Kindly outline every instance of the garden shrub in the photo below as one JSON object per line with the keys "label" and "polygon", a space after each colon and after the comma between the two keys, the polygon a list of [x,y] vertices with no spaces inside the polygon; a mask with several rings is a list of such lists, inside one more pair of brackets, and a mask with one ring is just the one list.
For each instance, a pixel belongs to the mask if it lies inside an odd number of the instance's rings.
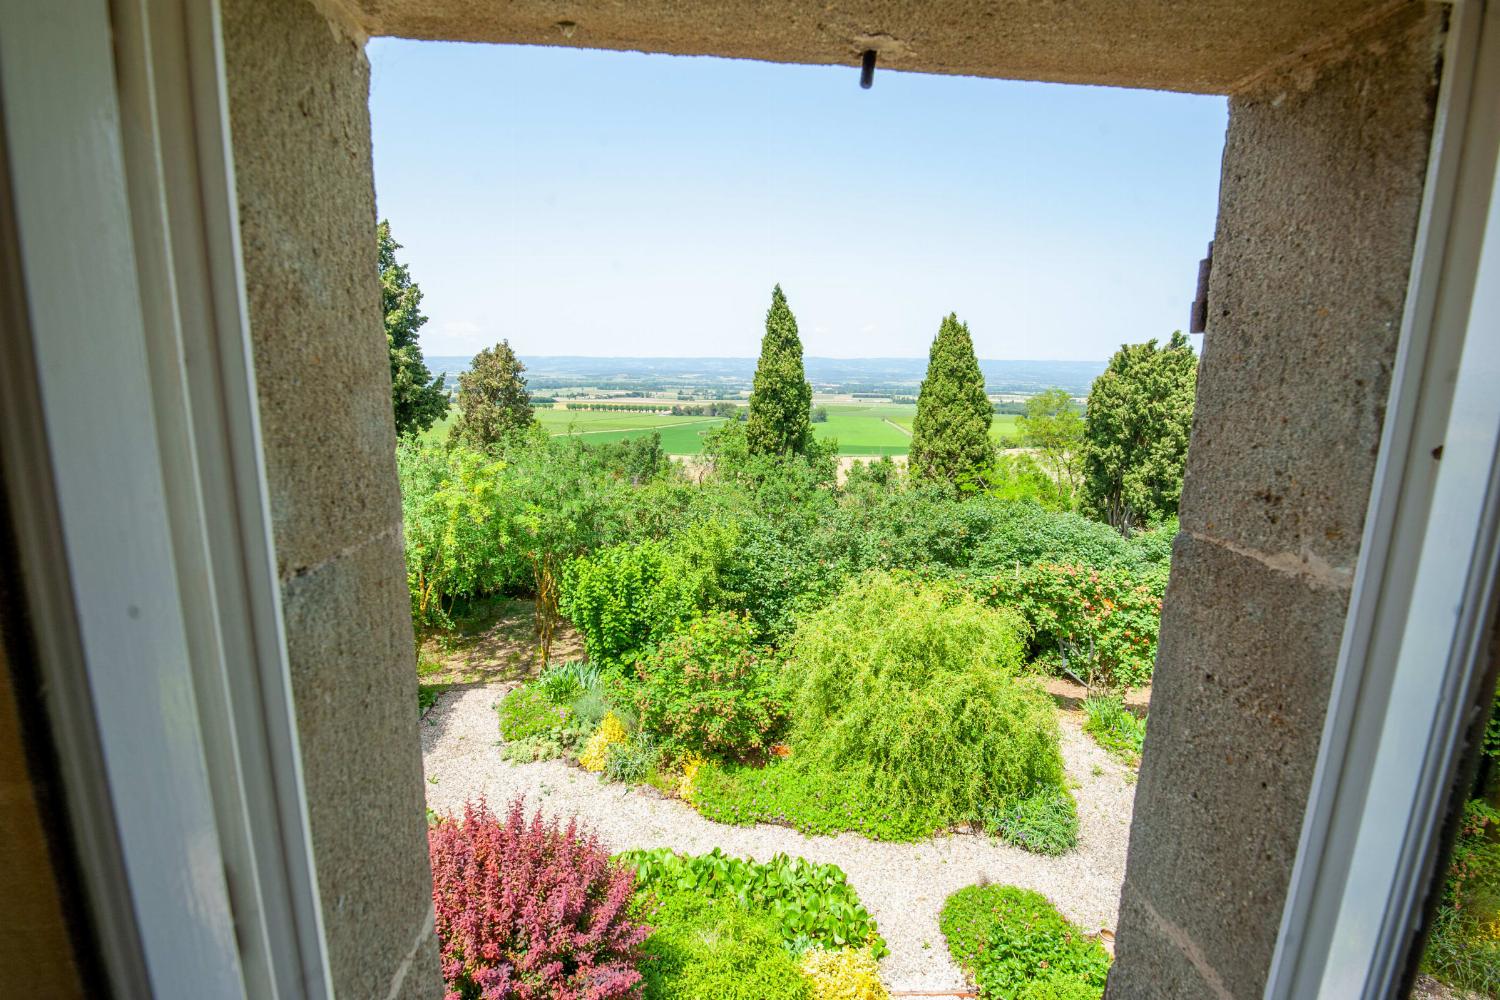
{"label": "garden shrub", "polygon": [[502,580],[505,527],[500,521],[503,464],[478,452],[425,447],[411,440],[398,442],[397,462],[402,498],[402,517],[408,580],[414,620],[420,625],[448,625],[453,600],[496,590]]}
{"label": "garden shrub", "polygon": [[1120,697],[1111,695],[1086,698],[1082,704],[1086,719],[1083,728],[1104,749],[1132,767],[1139,763],[1145,735],[1146,722],[1131,712]]}
{"label": "garden shrub", "polygon": [[1042,564],[995,576],[986,593],[991,604],[1019,610],[1033,630],[1034,646],[1041,650],[1059,649],[1073,672],[1090,685],[1110,689],[1135,687],[1149,682],[1154,665],[1161,612],[1161,597],[1149,584],[1141,582],[1128,570],[1071,565]]}
{"label": "garden shrub", "polygon": [[729,898],[706,896],[695,892],[660,888],[653,892],[639,892],[632,913],[655,928],[641,949],[645,959],[641,966],[647,1000],[812,1000],[811,991],[792,953],[782,946],[779,933],[771,917],[746,910]]}
{"label": "garden shrub", "polygon": [[718,849],[699,856],[683,856],[664,848],[648,851],[631,851],[618,856],[619,862],[634,867],[638,889],[686,892],[734,901],[738,906],[768,916],[777,929],[783,946],[797,955],[811,947],[867,947],[875,960],[889,953],[874,920],[860,903],[844,872],[837,865],[815,863],[778,853],[766,864],[726,856]]}
{"label": "garden shrub", "polygon": [[667,640],[636,663],[638,680],[632,690],[641,728],[658,736],[673,750],[735,757],[762,750],[775,738],[786,718],[784,701],[777,687],[776,667],[752,648],[756,628],[748,618],[715,611],[692,622],[683,633]]}
{"label": "garden shrub", "polygon": [[1009,843],[1031,852],[1046,855],[1060,855],[1074,848],[1077,843],[1078,830],[1077,807],[1072,795],[1066,788],[1048,787],[1028,797],[1008,800],[985,816],[985,826],[988,831]]}
{"label": "garden shrub", "polygon": [[799,967],[811,986],[812,1000],[889,1000],[890,995],[880,980],[877,960],[868,948],[843,948],[831,951],[813,947],[804,953]]}
{"label": "garden shrub", "polygon": [[1021,1000],[1033,980],[1072,979],[1088,984],[1090,1000],[1101,997],[1110,962],[1104,947],[1064,919],[1041,894],[1012,886],[986,885],[965,887],[948,898],[940,914],[940,926],[954,961],[972,975],[986,1000]]}
{"label": "garden shrub", "polygon": [[671,565],[663,546],[653,541],[611,546],[573,560],[564,572],[559,609],[580,631],[591,664],[630,663],[639,652],[676,631],[693,610],[671,572]]}
{"label": "garden shrub", "polygon": [[[804,618],[795,634],[790,671],[802,679],[793,703],[788,759],[767,769],[782,790],[791,790],[812,777],[811,796],[829,794],[828,810],[845,801],[880,819],[886,833],[902,830],[920,837],[940,826],[978,819],[987,805],[1064,784],[1054,703],[1032,682],[1019,679],[1023,626],[1012,613],[986,607],[959,590],[873,572],[851,582],[827,607]],[[805,830],[801,816],[787,818]]]}
{"label": "garden shrub", "polygon": [[589,771],[600,772],[604,771],[612,748],[628,743],[629,735],[624,723],[611,711],[604,717],[599,726],[589,738],[579,756],[578,762],[580,766]]}
{"label": "garden shrub", "polygon": [[539,812],[528,822],[519,799],[512,803],[503,822],[483,804],[466,804],[462,818],[444,818],[428,829],[436,929],[440,943],[443,974],[451,997],[468,1000],[572,1000],[640,997],[641,975],[635,970],[650,928],[629,918],[635,878],[631,868],[613,863],[594,837],[570,822],[566,828],[544,823]]}

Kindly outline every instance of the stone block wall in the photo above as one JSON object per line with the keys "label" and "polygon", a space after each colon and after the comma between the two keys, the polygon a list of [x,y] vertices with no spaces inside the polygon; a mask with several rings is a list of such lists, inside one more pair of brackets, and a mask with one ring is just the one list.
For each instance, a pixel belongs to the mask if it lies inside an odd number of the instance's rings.
{"label": "stone block wall", "polygon": [[1181,515],[1163,618],[1149,729],[1136,798],[1114,969],[1109,998],[1259,998],[1263,991],[1301,828],[1352,584],[1395,354],[1427,164],[1445,23],[1441,5],[1409,2],[1261,75],[1231,96],[1205,340]]}
{"label": "stone block wall", "polygon": [[441,996],[427,862],[422,770],[418,736],[413,635],[406,589],[389,368],[378,281],[368,98],[369,74],[362,39],[307,0],[223,0],[225,56],[250,321],[273,524],[314,849],[335,987],[340,996],[395,1000]]}

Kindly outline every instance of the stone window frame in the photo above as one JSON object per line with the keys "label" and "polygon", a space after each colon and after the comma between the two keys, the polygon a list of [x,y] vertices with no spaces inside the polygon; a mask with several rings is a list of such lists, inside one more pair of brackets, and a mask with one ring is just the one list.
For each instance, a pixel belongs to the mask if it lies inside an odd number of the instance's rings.
{"label": "stone window frame", "polygon": [[[184,368],[177,374],[193,389],[194,403],[172,393],[170,369],[135,370],[137,400],[156,412],[160,439],[168,439],[174,419],[191,428],[174,454],[159,444],[155,456],[138,439],[139,461],[160,470],[160,508],[169,511],[167,530],[181,560],[183,546],[200,546],[198,556],[226,588],[238,577],[242,589],[233,595],[243,606],[235,612],[227,599],[212,607],[194,606],[194,596],[186,587],[177,595],[183,621],[179,668],[190,660],[194,617],[240,615],[238,630],[225,629],[214,641],[220,643],[220,662],[254,663],[255,686],[223,691],[219,710],[233,714],[242,739],[252,739],[258,726],[265,742],[258,746],[230,740],[207,723],[213,700],[202,675],[186,679],[199,696],[192,739],[184,745],[201,747],[204,779],[175,800],[181,808],[181,824],[162,816],[156,845],[122,834],[114,844],[107,843],[122,804],[148,789],[152,779],[171,770],[171,755],[184,749],[161,738],[154,744],[130,740],[96,726],[86,689],[71,714],[54,718],[54,730],[98,728],[99,747],[62,746],[72,808],[99,820],[99,858],[84,863],[86,880],[96,892],[96,928],[117,986],[148,981],[161,987],[160,979],[206,963],[217,964],[222,974],[241,977],[248,990],[274,978],[285,995],[323,995],[331,992],[319,920],[321,911],[297,766],[296,727],[292,720],[282,628],[254,409],[255,397],[233,207],[233,178],[228,153],[222,58],[217,42],[217,25],[202,5],[185,5],[177,11],[185,20],[174,21],[169,7],[133,0],[114,5],[115,28],[135,28],[116,36],[115,56],[123,70],[118,81],[84,72],[96,92],[118,102],[121,116],[143,113],[154,120],[153,142],[148,149],[132,148],[128,139],[121,144],[122,160],[111,162],[108,150],[98,151],[103,171],[115,170],[113,197],[128,191],[129,216],[113,218],[125,228],[107,233],[137,254],[143,285],[174,289],[159,300],[136,301],[137,323],[127,294],[116,302],[125,318],[117,332],[123,339],[138,338],[141,351],[161,363],[163,346],[150,344],[150,331],[164,316],[152,308],[175,314],[179,337],[202,336],[216,351],[218,366],[207,375]],[[1428,718],[1441,724],[1420,731],[1440,735],[1426,742],[1424,757],[1426,777],[1449,773],[1457,750],[1458,710],[1476,683],[1478,654],[1485,632],[1483,588],[1491,578],[1482,567],[1431,552],[1433,578],[1419,572],[1404,581],[1384,572],[1398,563],[1396,554],[1361,560],[1340,667],[1329,732],[1339,738],[1324,741],[1312,801],[1326,803],[1332,817],[1340,806],[1332,794],[1364,766],[1352,747],[1380,745],[1377,730],[1364,728],[1355,716],[1378,710],[1383,726],[1399,721],[1384,711],[1385,705],[1358,700],[1371,689],[1356,690],[1353,676],[1369,659],[1359,654],[1360,632],[1373,637],[1374,615],[1388,598],[1381,584],[1410,584],[1407,602],[1435,592],[1470,610],[1457,630],[1432,627],[1436,619],[1414,617],[1412,623],[1427,630],[1406,637],[1427,646],[1411,645],[1389,650],[1391,667],[1414,665],[1397,654],[1439,643],[1447,650],[1445,698],[1430,705]],[[150,857],[195,847],[209,852],[197,874],[224,869],[244,879],[235,888],[254,887],[266,925],[280,920],[300,929],[290,940],[265,940],[259,969],[254,958],[244,962],[211,948],[194,948],[191,933],[178,942],[166,942],[160,928],[192,929],[200,916],[173,905],[169,896],[145,894],[139,870],[133,882],[125,874]],[[1420,471],[1402,464],[1397,456],[1420,413],[1448,412],[1447,400],[1421,377],[1425,360],[1408,351],[1406,364],[1416,368],[1393,383],[1392,412],[1406,413],[1405,421],[1388,421],[1382,435],[1382,460],[1366,526],[1367,553],[1375,552],[1395,530],[1396,515],[1387,512],[1420,483]],[[77,685],[80,669],[91,682],[104,682],[106,666],[87,656],[84,639],[112,638],[116,653],[143,652],[137,632],[113,615],[105,595],[76,590],[76,650],[55,650],[42,664],[59,683]],[[1402,340],[1407,346],[1435,320],[1427,309],[1445,293],[1438,280],[1480,266],[1479,245],[1453,248],[1442,225],[1427,228],[1413,276]],[[1474,508],[1475,492],[1485,484],[1449,471],[1463,465],[1464,451],[1454,435],[1446,464],[1438,467],[1432,505],[1423,511],[1419,522],[1434,530],[1456,528],[1447,500],[1467,502],[1470,516],[1465,526],[1475,544],[1466,551],[1491,551],[1496,513],[1493,494],[1485,497],[1486,506]],[[1296,934],[1294,907],[1315,906],[1300,891],[1332,893],[1347,915],[1373,907],[1344,892],[1345,879],[1332,869],[1312,864],[1301,850],[1281,942],[1302,948],[1293,972],[1313,969],[1334,943],[1312,934]],[[276,819],[278,846],[271,864],[256,864],[255,852],[267,845],[253,834],[238,844],[225,830],[225,806],[207,790],[207,776],[222,777],[224,768],[236,769],[258,787],[243,790],[244,797],[268,805]],[[1428,809],[1393,811],[1405,826],[1397,868],[1409,875],[1404,905],[1377,907],[1389,917],[1381,938],[1367,941],[1367,949],[1409,929],[1414,919],[1413,887],[1419,887],[1413,863],[1423,858],[1430,867],[1436,833],[1435,804],[1428,800]],[[49,469],[44,440],[36,473],[53,479],[59,493],[59,523],[50,526],[70,545],[80,509],[122,524],[121,512],[102,510],[118,496],[96,489],[91,496],[81,493],[80,479],[63,476],[71,460],[64,452],[51,455]],[[236,484],[229,493],[240,506],[241,522],[220,535],[169,495],[174,486],[196,485],[200,496],[223,494],[226,475]],[[1449,134],[1439,129],[1433,142],[1438,155],[1428,181],[1429,219],[1442,211],[1431,199],[1448,193],[1439,186],[1451,182],[1458,167],[1440,154],[1458,155]],[[107,548],[93,554],[92,571],[104,572],[111,566],[140,584],[150,585],[152,567],[130,564],[126,552]],[[85,69],[111,28],[110,13],[99,1],[87,10],[94,48],[75,50],[76,68]],[[192,198],[176,197],[164,179],[172,169],[188,170],[209,197],[194,210]],[[199,462],[207,452],[191,446],[195,434],[200,441],[232,441],[230,465],[214,469]],[[1464,317],[1470,329],[1494,328],[1496,305],[1492,298],[1475,303],[1476,313]],[[126,746],[138,753],[134,773],[104,771],[98,758],[126,752]],[[32,412],[6,410],[6,426],[19,436],[23,417],[30,416],[33,431],[41,429],[42,403],[34,398]],[[202,883],[220,920],[229,908],[230,888],[207,879]],[[1494,406],[1460,378],[1457,400],[1463,406]],[[124,523],[160,533],[163,524],[140,511],[126,511]],[[71,218],[72,228],[60,224],[52,236],[56,244],[81,239],[82,218]],[[65,276],[34,272],[27,275],[27,290],[33,303],[42,284]],[[55,370],[35,372],[43,389],[84,385],[81,381],[57,382]],[[47,80],[62,92],[67,62],[58,62]],[[41,264],[34,245],[22,247],[22,268]],[[1362,964],[1368,976],[1388,975],[1369,956]],[[1468,440],[1471,473],[1484,442]],[[8,101],[18,101],[25,91],[11,75]],[[1406,782],[1413,801],[1433,786]],[[9,151],[14,159],[23,160],[35,151],[22,145]],[[60,102],[55,110],[64,115],[79,113],[79,105]],[[1304,847],[1320,836],[1314,822],[1304,832]],[[23,394],[7,394],[6,407],[25,406]],[[132,887],[127,900],[107,898],[124,884]],[[44,325],[33,313],[31,334],[40,340]],[[134,905],[124,907],[125,919],[105,922],[102,913],[120,915],[122,902]],[[1382,759],[1377,757],[1366,777],[1377,780]],[[66,41],[75,41],[80,22],[69,23]],[[1475,358],[1466,353],[1463,364],[1490,363],[1494,358]],[[1278,963],[1292,960],[1294,949],[1278,950]],[[143,190],[142,175],[164,171]],[[83,634],[91,623],[104,631],[89,638]],[[1375,882],[1355,879],[1354,889],[1369,889]],[[148,85],[156,87],[155,96],[140,104]],[[242,915],[243,895],[235,891],[236,912]],[[1389,707],[1405,711],[1409,702],[1397,699]],[[1369,800],[1370,808],[1389,808],[1390,802]],[[229,809],[230,816],[249,811],[248,804]],[[162,737],[170,719],[156,718]],[[64,41],[53,23],[51,43]],[[180,561],[175,574],[167,573],[175,584],[183,572]],[[205,822],[206,813],[216,813],[217,826]],[[1392,674],[1398,685],[1412,673]],[[69,628],[66,620],[54,623],[61,633]],[[101,405],[93,399],[81,399],[81,406]],[[1379,995],[1369,978],[1364,989]],[[1373,813],[1361,810],[1360,819],[1367,822]],[[1487,266],[1494,268],[1493,241]],[[45,521],[48,512],[39,509],[34,515]],[[161,159],[155,167],[149,165],[153,153]],[[185,676],[179,672],[172,683],[182,684]],[[58,567],[67,588],[66,567]],[[1459,213],[1462,201],[1446,210]],[[1420,591],[1428,583],[1438,591]],[[1493,157],[1488,167],[1493,185]],[[1498,206],[1491,202],[1491,221]],[[1387,904],[1398,897],[1387,892]],[[134,950],[143,961],[131,961]],[[32,567],[41,553],[33,552]]]}

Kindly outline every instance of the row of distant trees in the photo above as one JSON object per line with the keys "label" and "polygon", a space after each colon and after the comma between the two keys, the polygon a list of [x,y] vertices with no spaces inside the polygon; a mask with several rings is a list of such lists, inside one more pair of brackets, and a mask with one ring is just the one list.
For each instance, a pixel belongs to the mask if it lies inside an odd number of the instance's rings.
{"label": "row of distant trees", "polygon": [[[1093,385],[1083,414],[1065,390],[1053,389],[1027,399],[1018,421],[1023,443],[1038,454],[1055,481],[1086,510],[1128,535],[1141,525],[1177,514],[1195,391],[1197,358],[1185,336],[1176,331],[1167,344],[1123,345]],[[994,413],[1004,405],[989,401],[968,326],[952,313],[941,319],[918,394],[907,466],[912,477],[962,488],[980,488],[997,472],[997,453],[990,434]],[[759,456],[802,457],[815,447],[811,423],[828,418],[826,408],[814,412],[796,320],[780,284],[773,288],[746,413],[729,402],[660,408],[654,411],[742,417],[747,452]],[[396,429],[401,434],[424,432],[445,415],[449,402],[441,376],[434,378],[424,363],[416,337],[426,318],[420,313],[421,292],[397,257],[387,221],[377,231],[385,324],[390,354]],[[475,356],[469,371],[458,375],[457,412],[449,439],[483,449],[531,427],[535,420],[522,364],[506,340]],[[622,404],[568,403],[568,408],[622,408]]]}

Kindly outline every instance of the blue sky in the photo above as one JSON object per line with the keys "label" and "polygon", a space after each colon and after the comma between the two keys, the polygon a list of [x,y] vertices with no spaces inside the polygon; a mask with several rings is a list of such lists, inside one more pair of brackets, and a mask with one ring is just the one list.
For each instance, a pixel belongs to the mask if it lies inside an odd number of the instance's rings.
{"label": "blue sky", "polygon": [[423,348],[430,355],[468,354],[506,337],[521,355],[748,356],[756,353],[772,285],[780,281],[799,322],[806,354],[835,357],[921,356],[950,310],[969,323],[981,358],[1103,360],[1122,342],[1160,338],[1185,325],[1200,258],[1212,236],[1226,111],[1223,98],[884,72],[868,92],[857,88],[857,69],[552,48],[472,45],[378,39],[368,45],[377,201],[425,294]]}

